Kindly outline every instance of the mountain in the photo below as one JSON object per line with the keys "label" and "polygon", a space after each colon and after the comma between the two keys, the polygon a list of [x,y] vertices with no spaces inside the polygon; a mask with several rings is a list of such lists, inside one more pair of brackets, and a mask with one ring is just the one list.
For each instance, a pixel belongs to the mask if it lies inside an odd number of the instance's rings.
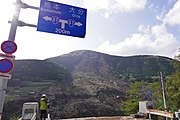
{"label": "mountain", "polygon": [[[113,56],[105,54],[92,51],[84,50],[76,51],[63,55],[43,60],[16,60],[14,63],[15,67],[12,73],[13,78],[8,83],[8,87],[6,99],[4,110],[5,113],[19,114],[20,115],[21,109],[23,102],[36,101],[40,99],[42,93],[46,93],[50,101],[51,107],[49,112],[50,112],[53,119],[62,118],[82,117],[93,116],[104,116],[121,115],[121,111],[117,110],[121,105],[121,101],[125,99],[130,84],[135,81],[152,81],[158,78],[160,70],[166,75],[170,75],[174,70],[172,64],[172,59],[166,57],[158,56],[150,56],[146,55],[142,56],[131,56],[127,57]],[[14,108],[18,110],[15,113]],[[5,114],[6,117],[11,116]],[[8,105],[11,104],[11,107]]]}
{"label": "mountain", "polygon": [[161,56],[143,55],[135,56],[124,57],[118,56],[113,56],[105,54],[92,51],[85,50],[81,50],[79,51],[75,51],[68,54],[52,58],[47,59],[47,61],[55,63],[60,65],[62,64],[67,67],[68,71],[73,73],[80,72],[92,72],[105,77],[113,77],[117,79],[120,79],[126,82],[130,82],[133,77],[133,80],[151,80],[153,76],[159,76],[159,72],[163,72],[166,75],[168,75],[175,71],[172,65],[172,59],[170,58],[165,57]]}

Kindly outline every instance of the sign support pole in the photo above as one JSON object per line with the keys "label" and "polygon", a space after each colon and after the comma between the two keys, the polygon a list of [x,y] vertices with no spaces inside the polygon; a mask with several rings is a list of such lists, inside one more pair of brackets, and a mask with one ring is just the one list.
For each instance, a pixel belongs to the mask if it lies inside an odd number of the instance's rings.
{"label": "sign support pole", "polygon": [[11,26],[8,40],[13,41],[15,41],[15,37],[17,28],[18,22],[20,11],[20,7],[18,6],[22,3],[21,2],[20,0],[16,0],[16,6],[14,16],[13,15]]}
{"label": "sign support pole", "polygon": [[0,78],[0,120],[1,120],[3,108],[4,101],[5,97],[7,84],[7,80],[6,79]]}
{"label": "sign support pole", "polygon": [[[16,4],[17,6],[15,8],[15,12],[13,16],[11,26],[8,40],[13,41],[15,41],[15,38],[17,27],[18,22],[20,11],[21,8],[17,5],[20,5],[21,1],[20,0],[16,0]],[[1,120],[3,109],[4,102],[6,91],[8,79],[3,79],[1,76],[0,79],[0,120]]]}

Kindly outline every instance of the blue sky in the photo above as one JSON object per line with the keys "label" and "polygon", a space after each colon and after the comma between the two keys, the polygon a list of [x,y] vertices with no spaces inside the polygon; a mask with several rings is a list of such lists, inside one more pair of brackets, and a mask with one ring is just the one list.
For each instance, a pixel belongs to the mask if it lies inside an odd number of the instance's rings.
{"label": "blue sky", "polygon": [[[71,52],[75,50],[92,50],[113,55],[123,56],[142,55],[158,55],[165,56],[173,58],[178,52],[178,49],[180,45],[180,1],[176,0],[51,0],[53,1],[70,5],[86,8],[87,10],[87,23],[86,34],[85,38],[81,38],[66,36],[40,32],[36,31],[36,28],[24,27],[20,27],[18,28],[15,41],[18,47],[16,54],[15,52],[16,59],[45,59],[51,57],[57,56]],[[2,1],[5,3],[0,7],[0,12],[3,17],[1,17],[0,40],[1,43],[7,39],[9,33],[10,25],[6,22],[11,19],[13,10],[10,4],[15,0]],[[20,16],[20,20],[28,23],[37,24],[38,18],[38,10],[26,9],[21,11]],[[40,3],[40,0],[21,0],[30,5],[34,6],[39,7]],[[4,14],[4,10],[7,10],[8,14]]]}

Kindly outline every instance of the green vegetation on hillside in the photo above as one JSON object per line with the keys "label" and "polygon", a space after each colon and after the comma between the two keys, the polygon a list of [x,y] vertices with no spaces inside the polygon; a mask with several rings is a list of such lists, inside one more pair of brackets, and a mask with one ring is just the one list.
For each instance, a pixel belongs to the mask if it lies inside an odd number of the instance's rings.
{"label": "green vegetation on hillside", "polygon": [[176,70],[180,72],[180,54],[176,56],[175,57],[175,58],[173,62],[173,64]]}
{"label": "green vegetation on hillside", "polygon": [[[119,109],[124,112],[122,113],[125,115],[133,114],[138,112],[138,109],[139,101],[143,101],[150,100],[154,102],[155,104],[155,108],[157,109],[164,110],[164,105],[162,95],[162,91],[161,86],[160,79],[159,77],[159,81],[153,82],[136,82],[131,85],[129,90],[128,93],[127,99],[122,103],[122,107]],[[180,55],[175,57],[177,58],[172,62],[175,64],[173,64],[176,69],[176,72],[174,72],[170,75],[165,77],[164,82],[165,80],[165,91],[167,107],[167,110],[173,112],[178,111],[178,109],[180,109],[180,69]]]}
{"label": "green vegetation on hillside", "polygon": [[125,101],[123,102],[121,107],[120,110],[124,112],[123,113],[124,115],[128,115],[133,114],[138,112],[139,108],[139,101],[154,101],[154,102],[159,104],[160,101],[161,103],[161,96],[158,96],[161,94],[160,87],[160,83],[156,82],[151,83],[145,82],[136,82],[130,86],[130,90],[128,92],[128,96],[127,96]]}
{"label": "green vegetation on hillside", "polygon": [[32,81],[49,80],[61,80],[65,78],[66,70],[63,66],[57,65],[56,64],[45,61],[35,60],[19,60],[14,62],[15,66],[14,69],[12,73],[14,79],[18,79]]}
{"label": "green vegetation on hillside", "polygon": [[168,110],[173,111],[178,111],[176,110],[180,109],[180,103],[179,105],[180,101],[180,73],[178,72],[176,72],[170,76],[166,79],[166,92],[167,98],[166,96],[167,100],[167,104]]}
{"label": "green vegetation on hillside", "polygon": [[109,64],[111,70],[115,77],[131,83],[137,81],[154,81],[154,78],[158,76],[159,74],[159,72],[163,71],[166,75],[170,75],[174,70],[174,69],[171,62],[172,62],[172,59],[164,57],[156,56],[133,56],[131,57],[116,57],[108,58],[107,56],[107,60]]}
{"label": "green vegetation on hillside", "polygon": [[173,64],[176,70],[176,72],[174,73],[166,79],[166,86],[167,100],[167,104],[168,110],[174,111],[178,111],[176,110],[180,109],[180,103],[179,105],[180,101],[180,53],[177,57],[176,55],[175,58],[173,62]]}

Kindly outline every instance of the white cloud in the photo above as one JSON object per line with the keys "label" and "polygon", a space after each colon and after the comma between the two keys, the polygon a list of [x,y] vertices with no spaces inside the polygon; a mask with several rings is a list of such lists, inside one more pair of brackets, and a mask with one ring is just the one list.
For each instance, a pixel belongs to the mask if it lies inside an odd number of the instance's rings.
{"label": "white cloud", "polygon": [[146,27],[142,25],[139,26],[139,33],[132,34],[132,36],[128,38],[125,38],[125,40],[116,44],[111,44],[110,41],[107,41],[100,45],[97,49],[97,51],[107,53],[114,55],[121,55],[125,56],[134,55],[145,55],[149,54],[154,55],[159,55],[171,57],[174,57],[175,53],[177,49],[180,44],[173,35],[167,32],[166,28],[163,24],[161,25],[157,25],[150,28],[149,26]]}
{"label": "white cloud", "polygon": [[165,16],[163,20],[164,22],[170,24],[171,25],[180,24],[180,1],[178,0],[174,5],[172,9],[170,10],[169,11]]}
{"label": "white cloud", "polygon": [[84,4],[87,9],[90,10],[96,11],[101,10],[102,10],[106,13],[104,13],[106,16],[107,18],[110,14],[114,13],[121,12],[133,12],[139,10],[144,9],[145,6],[147,2],[147,0],[97,0],[99,1],[95,0],[84,0]]}

